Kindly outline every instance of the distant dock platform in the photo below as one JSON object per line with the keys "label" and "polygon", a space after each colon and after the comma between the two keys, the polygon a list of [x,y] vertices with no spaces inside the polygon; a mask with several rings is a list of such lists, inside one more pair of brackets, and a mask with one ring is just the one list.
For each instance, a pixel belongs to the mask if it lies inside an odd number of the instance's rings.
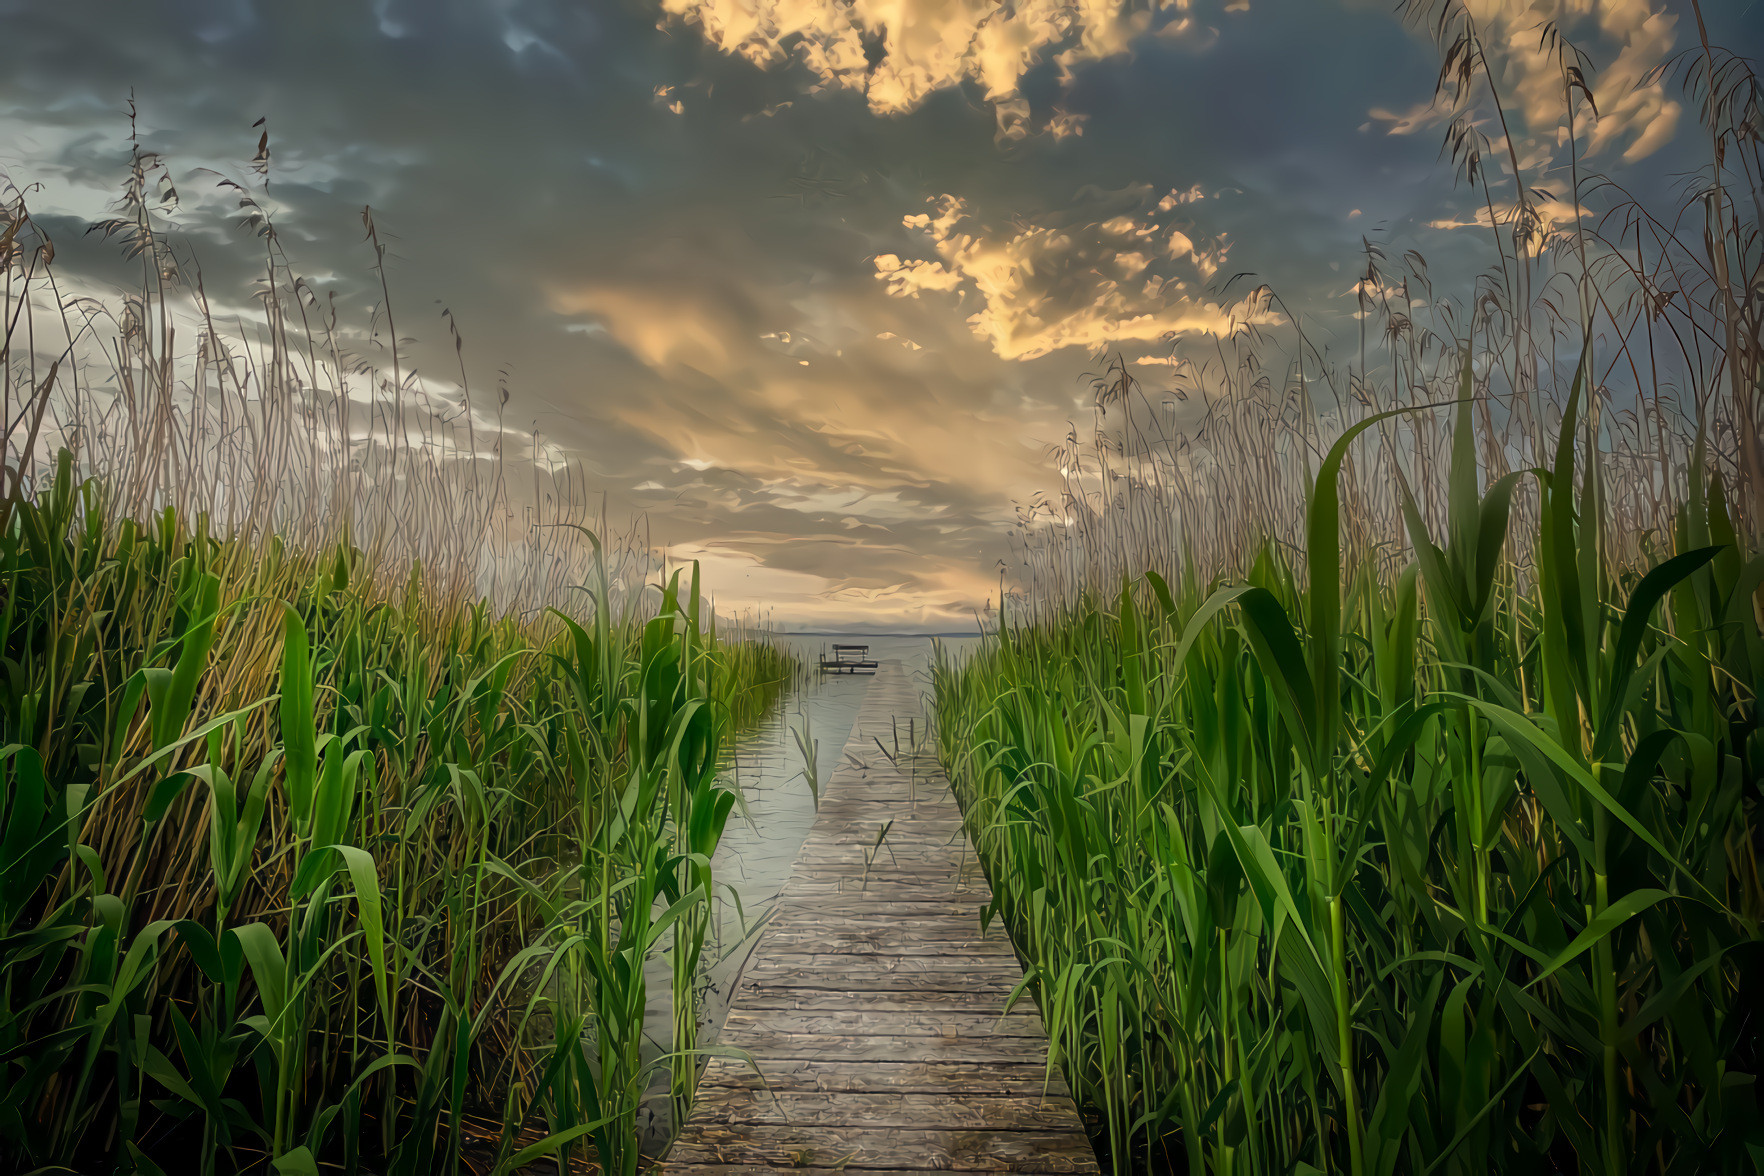
{"label": "distant dock platform", "polygon": [[831,648],[832,658],[823,657],[818,664],[822,673],[873,674],[878,667],[878,662],[869,658],[867,645],[833,644]]}

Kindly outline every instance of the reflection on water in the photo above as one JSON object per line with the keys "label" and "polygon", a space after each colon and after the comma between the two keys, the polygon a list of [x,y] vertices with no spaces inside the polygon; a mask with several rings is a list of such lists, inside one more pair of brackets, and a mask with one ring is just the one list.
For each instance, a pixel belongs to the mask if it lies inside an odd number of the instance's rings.
{"label": "reflection on water", "polygon": [[[816,817],[813,795],[803,773],[804,759],[793,733],[806,727],[816,746],[816,775],[824,789],[844,754],[846,742],[872,679],[871,675],[821,674],[814,668],[833,643],[869,645],[869,659],[880,662],[899,661],[927,696],[930,690],[931,639],[920,636],[781,636],[808,669],[796,687],[786,693],[757,727],[741,736],[726,754],[725,785],[738,788],[744,802],[731,815],[713,864],[718,891],[718,918],[704,955],[700,1045],[713,1045],[724,1023],[742,967]],[[668,964],[656,958],[648,966],[647,1034],[656,1057],[666,1049],[671,1029]],[[653,1154],[672,1135],[664,1070],[646,1103],[645,1150]],[[945,646],[957,654],[977,644],[977,637],[941,638]]]}

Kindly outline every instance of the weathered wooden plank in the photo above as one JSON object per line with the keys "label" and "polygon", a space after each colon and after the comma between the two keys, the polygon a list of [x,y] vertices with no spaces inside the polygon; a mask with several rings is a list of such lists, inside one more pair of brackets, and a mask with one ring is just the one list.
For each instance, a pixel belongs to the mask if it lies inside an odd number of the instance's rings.
{"label": "weathered wooden plank", "polygon": [[823,802],[822,814],[827,816],[835,823],[857,820],[867,820],[896,818],[902,821],[935,821],[959,824],[964,819],[947,811],[952,799],[947,793],[931,793],[921,788],[916,798],[906,785],[878,785],[864,783],[865,794],[860,797],[841,798]]}
{"label": "weathered wooden plank", "polygon": [[965,824],[961,819],[929,815],[926,810],[908,811],[905,805],[892,818],[870,810],[868,801],[863,812],[854,812],[847,820],[838,812],[822,814],[834,816],[823,827],[817,823],[817,841],[821,844],[842,844],[873,841],[881,822],[891,822],[887,839],[891,841],[897,837],[913,837],[930,842],[953,843],[966,838]]}
{"label": "weathered wooden plank", "polygon": [[[980,934],[982,930],[979,907],[964,909],[945,906],[939,909],[920,904],[904,913],[898,909],[827,911],[819,904],[804,903],[782,906],[775,910],[770,925],[772,929],[847,928],[859,929],[904,928],[916,935],[923,932]],[[988,936],[1008,941],[1008,937],[998,921],[984,930]]]}
{"label": "weathered wooden plank", "polygon": [[[899,909],[903,904],[890,904],[891,909],[866,909],[862,902],[845,902],[846,910],[826,911],[819,902],[805,901],[782,905],[774,910],[770,926],[775,929],[786,926],[875,928],[889,926],[942,931],[980,932],[982,907],[977,904],[946,904],[940,909],[928,909],[928,904],[904,904],[908,909]],[[984,930],[989,934],[1003,939],[1008,938],[1000,921],[995,919]]]}
{"label": "weathered wooden plank", "polygon": [[866,877],[859,871],[845,873],[818,870],[809,872],[780,893],[781,900],[795,903],[810,902],[819,897],[852,897],[875,896],[888,900],[905,901],[925,901],[942,897],[947,900],[980,905],[990,901],[990,893],[983,875],[976,874],[910,877],[896,873],[888,875],[886,888],[878,884],[885,874],[880,871]]}
{"label": "weathered wooden plank", "polygon": [[1005,969],[1014,969],[1020,975],[1015,956],[1000,952],[955,954],[951,951],[917,954],[886,947],[873,948],[851,947],[840,951],[795,953],[781,950],[768,954],[765,964],[795,966],[818,970],[847,967],[891,968],[899,972],[924,971],[959,973],[966,970],[980,971],[998,969],[991,974],[1006,975]]}
{"label": "weathered wooden plank", "polygon": [[978,872],[979,867],[971,852],[962,847],[944,843],[941,839],[913,839],[904,837],[896,842],[891,835],[880,848],[875,847],[873,831],[870,837],[819,846],[797,858],[792,866],[823,870],[856,871],[861,874],[867,858],[872,871],[885,864],[897,870],[923,872],[945,871],[952,875]]}
{"label": "weathered wooden plank", "polygon": [[959,811],[953,811],[942,803],[950,798],[948,789],[940,786],[928,787],[925,779],[919,779],[915,793],[913,784],[903,777],[866,777],[848,789],[824,799],[824,810],[837,816],[846,812],[864,812],[870,806],[881,804],[896,805],[932,820],[960,821],[965,819]]}
{"label": "weathered wooden plank", "polygon": [[[982,969],[937,967],[905,968],[876,964],[863,957],[836,957],[840,961],[836,966],[798,967],[796,962],[810,957],[788,957],[750,965],[745,975],[751,987],[819,989],[837,993],[968,992],[994,995],[1001,1007],[1004,998],[1020,978],[1014,967],[1000,958],[990,961],[992,966]],[[919,961],[934,964],[936,959]]]}
{"label": "weathered wooden plank", "polygon": [[978,914],[990,899],[988,893],[976,891],[974,880],[955,885],[947,879],[927,885],[915,885],[892,879],[887,887],[877,885],[865,886],[855,877],[842,882],[817,880],[806,881],[800,888],[779,896],[782,904],[801,906],[823,901],[848,903],[854,910],[872,904],[893,902],[917,905],[933,901],[944,901],[955,912]]}
{"label": "weathered wooden plank", "polygon": [[[847,885],[857,881],[864,872],[863,856],[856,847],[851,847],[841,859],[836,861],[800,860],[794,863],[787,889],[812,883],[845,881]],[[902,885],[961,890],[970,889],[990,896],[990,889],[978,860],[970,857],[965,862],[958,860],[950,866],[944,876],[901,880]],[[887,854],[882,854],[879,861],[887,862]],[[871,865],[872,871],[878,863],[873,859]]]}
{"label": "weathered wooden plank", "polygon": [[[694,1176],[776,1176],[782,1169],[770,1166],[750,1164],[727,1164],[675,1163],[664,1160],[656,1164],[655,1168],[672,1176],[687,1174]],[[880,1176],[944,1176],[939,1170],[929,1169],[868,1169]]]}
{"label": "weathered wooden plank", "polygon": [[919,886],[951,885],[963,881],[980,881],[983,876],[953,855],[944,858],[900,852],[892,859],[885,854],[866,865],[859,847],[850,847],[839,857],[817,857],[798,861],[793,868],[801,870],[811,880],[830,880],[835,877],[848,878],[847,887],[862,887],[867,879],[870,889],[881,876]]}
{"label": "weathered wooden plank", "polygon": [[1074,1110],[1069,1100],[1062,1097],[1044,1099],[1037,1094],[980,1095],[943,1092],[826,1092],[770,1091],[730,1087],[710,1089],[701,1098],[702,1114],[694,1117],[722,1125],[858,1126],[980,1131],[998,1124],[1010,1124],[1012,1128],[1058,1131],[1069,1127]]}
{"label": "weathered wooden plank", "polygon": [[749,1009],[745,1004],[730,1014],[724,1031],[728,1038],[762,1032],[777,1033],[896,1037],[1002,1037],[1009,1036],[1045,1039],[1039,1016],[1001,1016],[995,1011],[930,1009],[912,1010],[863,1008],[798,1010],[788,1009]]}
{"label": "weathered wooden plank", "polygon": [[781,899],[774,910],[773,924],[798,912],[807,912],[826,917],[882,918],[916,920],[923,918],[962,918],[978,926],[980,914],[985,905],[981,895],[950,895],[947,888],[941,888],[934,897],[904,898],[891,897],[897,888],[886,890],[858,890],[819,896]]}
{"label": "weathered wooden plank", "polygon": [[982,1063],[954,1061],[849,1061],[833,1059],[765,1060],[757,1071],[742,1059],[720,1056],[709,1059],[700,1080],[701,1088],[729,1086],[755,1090],[794,1091],[885,1091],[956,1094],[1038,1096],[1043,1094],[1067,1096],[1067,1088],[1058,1069],[1050,1071],[1043,1061]]}
{"label": "weathered wooden plank", "polygon": [[809,1092],[904,1093],[951,1096],[963,1095],[1063,1100],[1070,1105],[1070,1096],[1060,1074],[1036,1062],[938,1062],[877,1060],[864,1062],[797,1059],[768,1062],[760,1073],[731,1060],[717,1059],[705,1069],[700,1085],[707,1093],[724,1086],[765,1093]]}
{"label": "weathered wooden plank", "polygon": [[[739,1004],[744,1011],[787,1009],[806,1011],[827,1010],[910,1012],[923,1010],[982,1011],[998,1016],[1003,1003],[997,990],[977,990],[963,985],[943,990],[893,991],[852,991],[848,988],[805,987],[786,984],[751,985],[743,991]],[[1007,1015],[1040,1018],[1033,1003],[1025,995]]]}
{"label": "weathered wooden plank", "polygon": [[952,956],[1013,955],[1009,940],[997,935],[983,937],[978,931],[960,932],[929,930],[922,936],[913,935],[910,930],[897,925],[870,929],[862,928],[835,931],[831,929],[774,927],[767,934],[768,954],[838,953],[845,952],[866,953],[884,951],[894,954]]}
{"label": "weathered wooden plank", "polygon": [[[906,863],[894,866],[884,854],[870,862],[867,873],[873,876],[885,865],[892,866],[892,873],[919,875],[899,878],[900,885],[949,889],[971,888],[990,895],[984,873],[974,859],[952,859],[947,863]],[[866,875],[864,859],[857,847],[853,847],[837,858],[798,860],[793,866],[792,883],[835,882],[853,889]],[[917,869],[903,869],[905,865],[917,866]]]}
{"label": "weathered wooden plank", "polygon": [[847,898],[906,903],[956,904],[962,909],[977,909],[991,900],[991,889],[983,872],[971,869],[954,870],[932,877],[895,876],[887,889],[864,885],[864,867],[859,861],[854,868],[838,867],[828,864],[801,865],[778,895],[781,903],[808,904],[827,898]]}
{"label": "weathered wooden plank", "polygon": [[[885,824],[888,828],[883,844],[891,843],[897,836],[904,841],[911,839],[925,845],[944,845],[953,848],[966,847],[967,835],[960,822],[936,820],[927,816],[917,815],[903,802],[897,806],[870,804],[863,809],[846,814],[831,813],[827,828],[817,830],[816,841],[804,847],[811,851],[833,846],[873,844]],[[923,814],[927,806],[920,805],[916,813]]]}
{"label": "weathered wooden plank", "polygon": [[[900,879],[894,885],[900,889],[900,898],[904,901],[923,896],[946,895],[979,895],[983,900],[990,898],[991,891],[983,870],[976,864],[956,871],[947,877],[923,879]],[[806,866],[798,873],[793,873],[782,893],[785,897],[805,893],[819,893],[822,886],[856,891],[863,868],[860,860],[843,866],[817,865],[811,869]]]}
{"label": "weathered wooden plank", "polygon": [[[886,856],[889,846],[899,852],[906,848],[945,851],[953,857],[967,856],[972,861],[973,851],[961,829],[931,830],[904,819],[904,814],[874,813],[864,820],[851,822],[849,829],[836,835],[830,834],[824,837],[817,833],[814,841],[806,843],[799,851],[798,861],[818,855],[845,854],[857,850],[874,848],[881,836],[882,855]],[[881,830],[886,824],[888,830],[885,835]]]}
{"label": "weathered wooden plank", "polygon": [[815,846],[795,859],[793,866],[813,866],[862,869],[867,857],[872,869],[885,862],[899,868],[914,866],[926,869],[969,870],[975,868],[975,859],[968,847],[951,844],[942,838],[916,838],[904,835],[897,840],[891,831],[879,848],[876,844],[876,831],[872,828],[867,835]]}
{"label": "weathered wooden plank", "polygon": [[899,847],[894,855],[883,853],[872,858],[867,866],[861,846],[841,847],[837,854],[818,854],[798,859],[792,869],[802,869],[811,876],[839,874],[860,882],[867,876],[872,885],[877,877],[902,877],[921,885],[957,879],[974,872],[972,858],[964,859],[953,851],[920,852]]}
{"label": "weathered wooden plank", "polygon": [[872,859],[866,871],[863,855],[854,847],[837,858],[800,860],[794,864],[792,881],[804,883],[838,883],[847,888],[856,888],[866,874],[872,877],[884,872],[902,875],[897,884],[947,890],[968,888],[991,895],[983,872],[973,858],[934,864],[924,862],[893,864],[885,854],[878,860]]}
{"label": "weathered wooden plank", "polygon": [[[891,848],[895,856],[933,854],[955,861],[974,861],[973,851],[959,830],[949,833],[924,831],[900,819],[872,819],[839,836],[817,837],[799,851],[796,861],[811,861],[820,858],[835,859],[843,863],[856,853],[860,862],[864,852],[873,850],[884,860],[888,859]],[[882,825],[888,825],[888,833],[882,834]],[[877,837],[882,839],[879,847]]]}
{"label": "weathered wooden plank", "polygon": [[740,1028],[727,1031],[721,1043],[766,1058],[805,1060],[833,1057],[857,1060],[910,1060],[996,1062],[1037,1062],[1045,1060],[1045,1039],[994,1035],[928,1035],[913,1037],[774,1032],[761,1028]]}
{"label": "weathered wooden plank", "polygon": [[703,1123],[690,1137],[683,1136],[670,1154],[670,1166],[692,1163],[760,1162],[768,1166],[802,1168],[840,1168],[853,1171],[920,1166],[948,1171],[1076,1173],[1095,1170],[1095,1160],[1085,1135],[1067,1131],[1001,1130],[996,1128],[968,1131],[908,1129],[894,1127],[763,1125]]}

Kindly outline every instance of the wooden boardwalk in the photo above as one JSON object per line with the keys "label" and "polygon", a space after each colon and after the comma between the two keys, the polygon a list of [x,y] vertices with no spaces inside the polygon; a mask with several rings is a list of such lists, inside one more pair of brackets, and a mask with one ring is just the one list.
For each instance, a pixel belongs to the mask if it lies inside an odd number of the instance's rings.
{"label": "wooden boardwalk", "polygon": [[982,936],[978,915],[991,898],[947,783],[929,749],[914,756],[908,731],[925,743],[926,726],[917,689],[899,662],[884,662],[870,688],[771,922],[745,972],[720,1043],[750,1052],[760,1073],[736,1058],[712,1058],[702,1076],[693,1113],[665,1162],[666,1170],[711,1174],[759,1173],[782,1168],[840,1168],[855,1172],[1001,1171],[1095,1173],[1096,1162],[1063,1079],[1047,1070],[1044,1026],[1027,996],[1003,1016],[1005,998],[1022,974],[1008,937],[997,922]]}

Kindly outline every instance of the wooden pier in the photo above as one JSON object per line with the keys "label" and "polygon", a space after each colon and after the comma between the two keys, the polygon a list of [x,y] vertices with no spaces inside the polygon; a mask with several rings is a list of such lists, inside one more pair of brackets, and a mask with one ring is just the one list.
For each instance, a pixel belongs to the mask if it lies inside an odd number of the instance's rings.
{"label": "wooden pier", "polygon": [[774,917],[746,969],[720,1044],[749,1052],[755,1066],[733,1058],[712,1057],[703,1073],[692,1115],[664,1162],[666,1171],[728,1176],[802,1167],[902,1174],[937,1171],[1095,1173],[1098,1167],[1066,1085],[1046,1064],[1047,1044],[1041,1019],[1027,995],[1005,1016],[1005,998],[1023,974],[1008,938],[997,921],[982,935],[979,914],[991,898],[947,783],[928,747],[914,755],[912,741],[927,742],[918,689],[898,662],[889,661],[871,685]]}
{"label": "wooden pier", "polygon": [[877,670],[879,663],[869,658],[867,645],[844,644],[832,644],[831,649],[833,656],[829,658],[823,657],[818,664],[822,673],[867,674],[873,673]]}

